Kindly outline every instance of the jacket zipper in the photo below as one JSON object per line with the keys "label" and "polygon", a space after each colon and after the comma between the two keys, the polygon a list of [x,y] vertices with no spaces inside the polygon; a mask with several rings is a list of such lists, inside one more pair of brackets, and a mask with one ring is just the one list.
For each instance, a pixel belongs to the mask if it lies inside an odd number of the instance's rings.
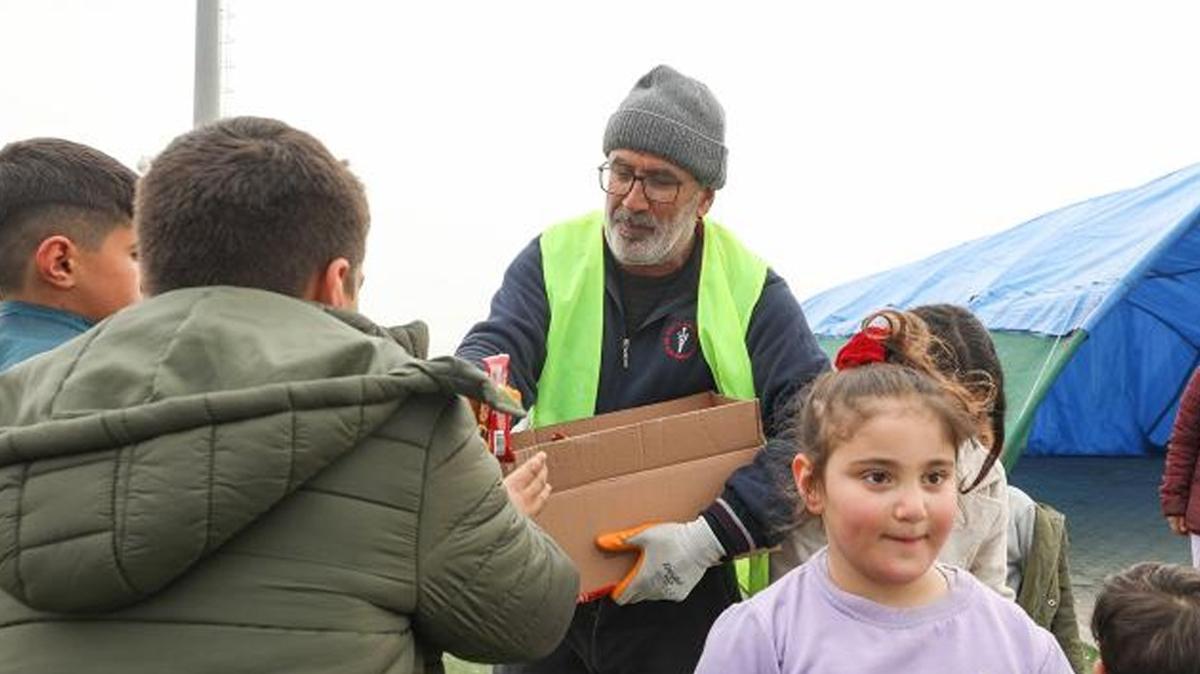
{"label": "jacket zipper", "polygon": [[628,370],[629,366],[629,354],[630,340],[628,336],[625,336],[622,341],[622,361],[624,370]]}

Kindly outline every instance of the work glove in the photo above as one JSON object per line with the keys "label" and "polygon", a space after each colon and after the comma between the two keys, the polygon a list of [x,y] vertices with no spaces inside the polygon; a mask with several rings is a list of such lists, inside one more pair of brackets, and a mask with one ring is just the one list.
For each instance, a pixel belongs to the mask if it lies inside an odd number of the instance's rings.
{"label": "work glove", "polygon": [[709,567],[718,564],[726,552],[703,516],[687,523],[645,524],[631,529],[603,534],[596,538],[598,548],[612,552],[638,551],[638,558],[630,573],[614,587],[609,596],[618,604],[623,605],[652,600],[684,601]]}

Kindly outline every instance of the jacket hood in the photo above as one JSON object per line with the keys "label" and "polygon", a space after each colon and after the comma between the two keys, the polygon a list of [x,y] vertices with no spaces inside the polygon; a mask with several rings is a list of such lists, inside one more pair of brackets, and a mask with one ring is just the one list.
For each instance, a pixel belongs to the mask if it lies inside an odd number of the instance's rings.
{"label": "jacket hood", "polygon": [[477,368],[456,359],[418,360],[402,347],[428,343],[422,324],[389,332],[356,315],[332,312],[299,300],[264,291],[219,287],[173,291],[124,310],[68,344],[0,374],[0,589],[35,609],[59,612],[103,612],[133,604],[160,589],[254,521],[323,468],[354,447],[414,394],[467,395],[520,414]]}

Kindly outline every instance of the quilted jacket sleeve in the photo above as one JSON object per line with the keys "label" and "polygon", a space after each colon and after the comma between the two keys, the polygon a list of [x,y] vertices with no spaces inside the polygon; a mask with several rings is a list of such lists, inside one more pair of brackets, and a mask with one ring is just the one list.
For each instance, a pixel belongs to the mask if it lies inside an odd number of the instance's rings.
{"label": "quilted jacket sleeve", "polygon": [[1197,457],[1200,452],[1200,368],[1193,372],[1184,392],[1169,440],[1160,492],[1162,511],[1165,516],[1186,514]]}
{"label": "quilted jacket sleeve", "polygon": [[511,662],[532,660],[548,654],[559,644],[572,618],[579,585],[577,572],[565,553],[529,519],[518,513],[506,496],[498,466],[478,437],[475,424],[465,403],[457,399],[444,410],[431,437],[418,529],[416,626],[425,642],[461,657],[480,662]]}

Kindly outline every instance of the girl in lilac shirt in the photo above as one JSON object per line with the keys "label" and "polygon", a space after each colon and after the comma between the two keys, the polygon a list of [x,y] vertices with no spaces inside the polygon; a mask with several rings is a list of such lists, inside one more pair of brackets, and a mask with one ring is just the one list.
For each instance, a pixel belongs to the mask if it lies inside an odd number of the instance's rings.
{"label": "girl in lilac shirt", "polygon": [[822,519],[829,545],[760,594],[725,611],[710,631],[696,674],[898,674],[902,672],[972,674],[1073,674],[1070,665],[1051,634],[1034,624],[1016,604],[991,591],[965,571],[935,562],[952,526],[957,509],[956,450],[977,431],[971,415],[978,402],[959,385],[880,360],[868,357],[870,365],[824,375],[813,384],[800,414],[798,442],[804,451],[795,458],[792,469],[805,508]]}

